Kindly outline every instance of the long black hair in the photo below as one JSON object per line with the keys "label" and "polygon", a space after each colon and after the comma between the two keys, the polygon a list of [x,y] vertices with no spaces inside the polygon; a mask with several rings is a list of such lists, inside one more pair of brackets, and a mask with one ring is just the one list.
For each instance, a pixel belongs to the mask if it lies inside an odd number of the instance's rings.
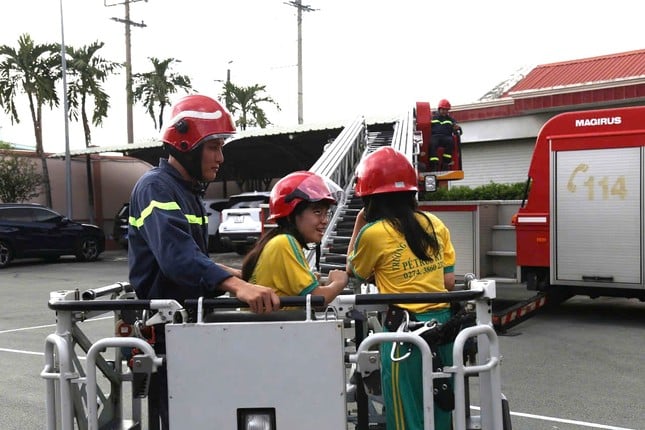
{"label": "long black hair", "polygon": [[276,221],[277,227],[266,230],[250,251],[246,255],[243,260],[241,272],[243,280],[248,281],[251,277],[261,254],[267,243],[273,238],[281,234],[288,234],[296,238],[302,248],[308,246],[304,238],[297,228],[295,217],[300,214],[311,204],[306,201],[301,201],[287,217],[279,218]]}
{"label": "long black hair", "polygon": [[[424,212],[417,210],[416,192],[393,192],[372,195],[363,197],[365,212],[365,217],[368,222],[372,222],[382,219],[387,221],[398,231],[403,235],[412,252],[421,260],[430,261],[439,254],[439,243],[431,220]],[[429,233],[427,228],[422,225],[414,214],[423,214],[431,228],[433,233]]]}

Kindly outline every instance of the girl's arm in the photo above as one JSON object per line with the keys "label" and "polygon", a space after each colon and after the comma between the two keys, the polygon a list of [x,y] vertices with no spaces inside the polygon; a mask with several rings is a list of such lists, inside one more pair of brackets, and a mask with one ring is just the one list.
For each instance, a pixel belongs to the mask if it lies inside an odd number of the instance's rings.
{"label": "girl's arm", "polygon": [[328,282],[326,285],[320,285],[311,292],[312,295],[317,295],[325,297],[325,306],[335,298],[348,284],[348,275],[346,271],[337,269],[329,271]]}
{"label": "girl's arm", "polygon": [[[354,227],[347,250],[347,256],[349,256],[353,250],[356,239],[360,231],[367,223],[364,212],[364,208],[362,208],[357,215]],[[350,273],[349,262],[346,267],[347,272]]]}

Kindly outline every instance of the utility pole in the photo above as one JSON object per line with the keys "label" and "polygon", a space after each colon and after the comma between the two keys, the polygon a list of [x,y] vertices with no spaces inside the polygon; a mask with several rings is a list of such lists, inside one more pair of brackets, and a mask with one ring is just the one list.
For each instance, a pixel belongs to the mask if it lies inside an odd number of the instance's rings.
{"label": "utility pole", "polygon": [[297,64],[298,70],[298,124],[303,124],[303,89],[302,66],[302,11],[309,12],[317,10],[312,8],[308,5],[303,5],[301,0],[292,0],[294,1],[284,2],[286,4],[297,8],[297,30],[298,44],[297,51],[298,60]]}
{"label": "utility pole", "polygon": [[227,110],[232,111],[231,106],[232,102],[231,100],[230,93],[228,90],[228,84],[230,84],[231,80],[231,73],[230,66],[232,62],[233,64],[233,60],[229,60],[227,66],[226,85],[227,83],[226,94],[225,103]]}
{"label": "utility pole", "polygon": [[134,139],[133,134],[133,108],[132,81],[131,52],[131,34],[130,27],[134,26],[142,28],[146,27],[143,21],[140,23],[134,22],[130,20],[130,3],[134,3],[142,0],[126,0],[121,3],[108,4],[106,0],[104,0],[104,6],[113,6],[121,4],[125,5],[125,17],[124,19],[113,17],[110,19],[125,25],[125,33],[126,55],[125,65],[126,75],[126,95],[127,93],[126,108],[127,134],[127,143],[133,143]]}
{"label": "utility pole", "polygon": [[214,82],[222,83],[222,94],[225,98],[224,101],[226,109],[230,112],[232,110],[231,106],[232,102],[230,92],[228,88],[228,84],[230,84],[231,80],[231,74],[230,65],[234,61],[229,59],[227,67],[226,80],[214,79]]}

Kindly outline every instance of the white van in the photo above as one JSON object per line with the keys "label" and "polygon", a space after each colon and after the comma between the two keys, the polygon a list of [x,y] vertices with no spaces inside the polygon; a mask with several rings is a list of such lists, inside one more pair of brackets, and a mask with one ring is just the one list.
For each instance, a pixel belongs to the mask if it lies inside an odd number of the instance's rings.
{"label": "white van", "polygon": [[231,196],[229,199],[229,208],[222,210],[221,220],[219,227],[219,237],[220,241],[225,247],[229,247],[240,255],[244,255],[258,239],[262,232],[262,218],[260,205],[268,203],[270,192],[249,192]]}

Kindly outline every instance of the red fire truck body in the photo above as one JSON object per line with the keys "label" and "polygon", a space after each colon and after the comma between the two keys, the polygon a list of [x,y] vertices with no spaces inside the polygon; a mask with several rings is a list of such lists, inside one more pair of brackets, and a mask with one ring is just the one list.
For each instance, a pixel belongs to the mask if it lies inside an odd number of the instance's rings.
{"label": "red fire truck body", "polygon": [[528,197],[512,220],[516,230],[517,264],[529,289],[546,290],[556,286],[573,294],[596,296],[638,297],[645,300],[645,241],[643,233],[645,224],[645,106],[571,112],[555,116],[543,126],[538,136],[528,174]]}

